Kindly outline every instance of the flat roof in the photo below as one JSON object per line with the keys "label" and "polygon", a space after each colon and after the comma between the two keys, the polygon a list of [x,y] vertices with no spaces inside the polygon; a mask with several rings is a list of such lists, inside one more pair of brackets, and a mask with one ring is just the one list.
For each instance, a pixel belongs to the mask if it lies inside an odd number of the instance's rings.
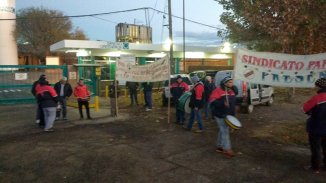
{"label": "flat roof", "polygon": [[[81,40],[62,40],[50,46],[50,52],[75,52],[79,56],[101,56],[118,57],[123,54],[133,55],[136,57],[148,57],[159,58],[169,53],[169,46],[161,44],[147,44],[129,43],[117,42],[103,41]],[[185,49],[186,53],[186,58],[196,58],[223,59],[227,59],[232,58],[233,50],[231,50],[227,53],[222,52],[223,46],[210,47],[200,46],[192,46],[186,45]],[[174,58],[183,58],[183,45],[174,45]]]}

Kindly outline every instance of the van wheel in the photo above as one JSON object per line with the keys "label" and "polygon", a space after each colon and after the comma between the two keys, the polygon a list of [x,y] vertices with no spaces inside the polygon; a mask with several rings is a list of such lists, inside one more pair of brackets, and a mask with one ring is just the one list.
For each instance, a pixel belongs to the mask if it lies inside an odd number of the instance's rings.
{"label": "van wheel", "polygon": [[267,107],[268,106],[271,106],[274,102],[274,96],[272,95],[269,100],[270,101],[266,102]]}
{"label": "van wheel", "polygon": [[249,114],[253,112],[254,106],[250,104],[250,105],[243,107],[242,110],[243,112]]}

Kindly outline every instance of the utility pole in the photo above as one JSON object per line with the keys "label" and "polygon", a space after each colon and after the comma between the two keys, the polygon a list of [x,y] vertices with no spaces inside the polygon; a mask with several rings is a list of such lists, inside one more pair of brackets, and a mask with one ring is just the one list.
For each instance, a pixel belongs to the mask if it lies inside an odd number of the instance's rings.
{"label": "utility pole", "polygon": [[184,67],[186,67],[185,52],[185,0],[183,0],[183,73],[186,73],[186,68]]}
{"label": "utility pole", "polygon": [[168,8],[169,24],[169,38],[171,42],[170,47],[170,64],[171,74],[174,74],[175,72],[175,64],[173,54],[173,43],[172,28],[172,13],[171,4],[171,0],[168,0]]}

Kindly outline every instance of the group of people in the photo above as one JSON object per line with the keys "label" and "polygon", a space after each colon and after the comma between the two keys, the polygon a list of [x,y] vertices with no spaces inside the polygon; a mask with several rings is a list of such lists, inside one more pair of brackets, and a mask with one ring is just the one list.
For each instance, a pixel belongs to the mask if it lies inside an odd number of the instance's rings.
{"label": "group of people", "polygon": [[[145,105],[144,103],[145,111],[152,111],[153,106],[152,95],[153,86],[153,82],[145,82],[141,83],[141,88],[143,89],[144,97]],[[127,82],[126,84],[126,88],[128,88],[129,92],[130,99],[131,103],[130,104],[131,106],[136,105],[138,106],[139,104],[137,95],[137,91],[139,88],[139,84],[136,82]]]}
{"label": "group of people", "polygon": [[224,118],[228,115],[235,115],[236,98],[234,97],[238,94],[238,89],[233,85],[233,81],[231,77],[225,77],[221,82],[219,87],[216,87],[210,76],[206,76],[204,84],[196,75],[191,78],[194,86],[190,91],[191,93],[189,105],[191,109],[189,120],[187,124],[185,124],[185,115],[184,111],[178,107],[179,99],[184,93],[189,91],[189,86],[185,83],[180,75],[178,74],[176,82],[171,84],[171,92],[173,96],[174,102],[176,106],[176,124],[182,125],[186,130],[191,131],[194,122],[196,119],[199,129],[194,132],[202,133],[204,130],[204,126],[202,121],[201,112],[202,108],[206,109],[205,110],[205,119],[214,118],[219,128],[219,131],[216,146],[216,151],[222,153],[228,157],[233,157],[234,155],[232,150],[231,145],[229,134],[229,128],[224,121]]}
{"label": "group of people", "polygon": [[47,80],[46,75],[42,74],[37,81],[34,82],[32,87],[31,92],[34,95],[37,102],[36,123],[38,123],[40,127],[44,128],[44,131],[49,132],[55,131],[53,129],[54,121],[60,119],[62,113],[62,120],[67,120],[67,101],[69,97],[73,94],[77,98],[80,117],[82,119],[83,117],[82,106],[85,106],[86,110],[87,118],[91,119],[89,108],[89,104],[90,94],[86,85],[84,84],[83,79],[79,80],[77,85],[73,91],[71,85],[67,81],[67,77],[62,77],[59,82],[55,83],[54,87],[50,86],[49,82]]}

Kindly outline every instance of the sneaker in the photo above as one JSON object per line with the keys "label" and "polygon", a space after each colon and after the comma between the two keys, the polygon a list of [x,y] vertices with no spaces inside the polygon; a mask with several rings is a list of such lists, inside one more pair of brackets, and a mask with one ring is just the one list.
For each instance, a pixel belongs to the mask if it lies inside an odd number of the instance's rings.
{"label": "sneaker", "polygon": [[205,131],[198,129],[200,130],[196,130],[195,133],[203,133]]}
{"label": "sneaker", "polygon": [[59,119],[59,117],[57,117],[56,116],[55,121],[58,121]]}
{"label": "sneaker", "polygon": [[227,158],[231,158],[235,156],[232,150],[229,150],[225,151],[224,149],[223,153]]}
{"label": "sneaker", "polygon": [[146,110],[146,112],[151,111],[153,110],[149,108],[146,108],[145,112]]}
{"label": "sneaker", "polygon": [[39,124],[40,122],[40,120],[38,118],[36,121],[36,124]]}
{"label": "sneaker", "polygon": [[86,118],[89,120],[93,119],[94,118],[88,117]]}
{"label": "sneaker", "polygon": [[54,132],[54,129],[52,128],[48,129],[44,129],[45,132]]}
{"label": "sneaker", "polygon": [[319,174],[320,172],[320,170],[318,169],[314,169],[310,166],[305,166],[304,169],[313,173],[314,174]]}
{"label": "sneaker", "polygon": [[64,117],[63,120],[68,120],[67,117]]}
{"label": "sneaker", "polygon": [[218,153],[223,153],[224,151],[222,147],[217,147],[215,151]]}

